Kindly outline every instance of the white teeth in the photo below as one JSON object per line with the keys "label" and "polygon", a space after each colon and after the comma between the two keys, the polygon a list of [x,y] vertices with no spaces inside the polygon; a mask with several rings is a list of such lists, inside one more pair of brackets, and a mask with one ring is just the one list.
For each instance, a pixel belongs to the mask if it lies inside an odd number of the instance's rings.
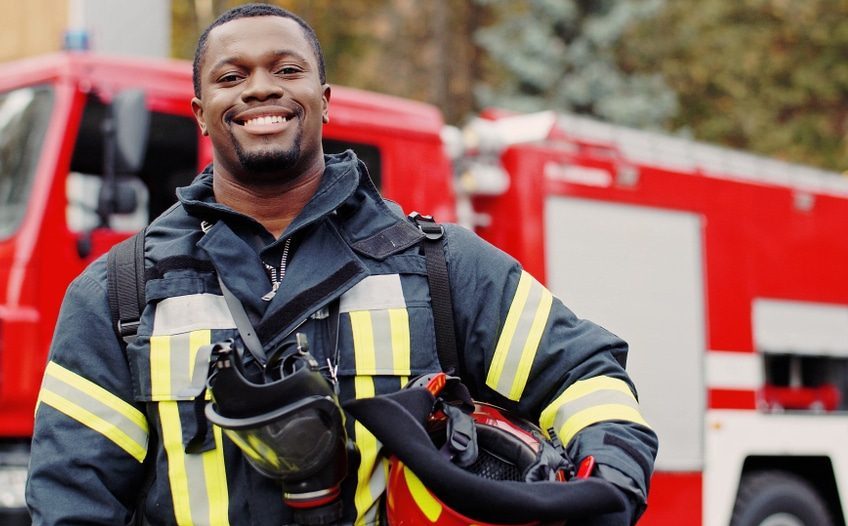
{"label": "white teeth", "polygon": [[261,116],[263,117],[258,117],[247,120],[244,124],[247,125],[267,125],[286,122],[288,119],[284,117],[280,116]]}

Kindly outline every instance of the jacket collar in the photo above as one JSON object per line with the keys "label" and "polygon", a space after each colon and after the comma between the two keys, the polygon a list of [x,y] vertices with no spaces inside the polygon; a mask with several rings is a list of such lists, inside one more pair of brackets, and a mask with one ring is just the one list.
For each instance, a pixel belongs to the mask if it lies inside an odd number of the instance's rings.
{"label": "jacket collar", "polygon": [[[287,228],[280,239],[286,238],[334,211],[353,195],[360,183],[361,178],[367,178],[367,172],[352,150],[337,154],[325,155],[325,171],[318,189],[303,210]],[[213,168],[211,163],[188,187],[177,188],[177,197],[188,213],[208,222],[215,222],[220,219],[252,223],[262,229],[257,221],[226,206],[215,201],[212,188]]]}

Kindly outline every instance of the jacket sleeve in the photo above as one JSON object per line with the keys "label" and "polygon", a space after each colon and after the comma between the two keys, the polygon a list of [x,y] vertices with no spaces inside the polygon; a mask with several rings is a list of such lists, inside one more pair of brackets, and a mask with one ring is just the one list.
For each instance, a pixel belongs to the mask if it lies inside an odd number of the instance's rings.
{"label": "jacket sleeve", "polygon": [[143,461],[147,453],[148,425],[141,406],[133,402],[132,380],[124,351],[112,329],[105,285],[105,258],[101,258],[68,287],[60,312],[37,404],[26,497],[34,525],[105,525],[126,524],[130,520],[143,476]]}
{"label": "jacket sleeve", "polygon": [[595,472],[626,492],[634,505],[636,516],[644,505],[658,445],[656,436],[640,413],[636,390],[624,367],[628,348],[624,341],[592,322],[578,318],[512,258],[463,228],[447,228],[446,249],[460,352],[463,380],[477,398],[505,407],[537,421],[544,430],[553,429],[575,461],[593,454],[599,467]]}

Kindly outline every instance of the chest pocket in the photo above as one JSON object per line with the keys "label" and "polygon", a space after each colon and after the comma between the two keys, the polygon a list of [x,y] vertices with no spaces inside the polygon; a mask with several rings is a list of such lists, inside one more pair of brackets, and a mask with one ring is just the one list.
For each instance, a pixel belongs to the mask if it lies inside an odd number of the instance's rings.
{"label": "chest pocket", "polygon": [[[343,295],[340,301],[339,376],[373,377],[378,381],[382,376],[400,380],[439,370],[438,360],[435,351],[432,314],[428,302],[426,279],[422,276],[390,274],[368,276]],[[402,385],[395,385],[393,390],[397,390]]]}
{"label": "chest pocket", "polygon": [[[418,275],[387,274],[366,277],[341,297],[339,308],[339,375],[341,383],[351,397],[364,398],[398,390],[412,377],[439,370],[434,340],[432,313],[429,307],[426,278]],[[380,499],[385,490],[388,464],[380,455],[380,444],[370,432],[356,421],[349,428],[355,439],[360,457],[356,473],[357,480],[354,501],[357,517],[355,524],[376,524]]]}
{"label": "chest pocket", "polygon": [[[201,346],[233,336],[236,329],[222,296],[204,293],[170,297],[157,302],[153,308],[152,328],[144,331],[128,349],[130,361],[134,369],[136,400],[148,402],[148,415],[156,424],[164,454],[157,468],[157,476],[167,476],[177,524],[225,524],[228,516],[228,497],[221,429],[206,425],[205,417],[198,413],[195,401],[197,390],[192,381],[195,371],[195,359]],[[201,429],[202,445],[191,453],[186,453],[186,445]],[[162,465],[163,461],[167,462],[167,469]]]}

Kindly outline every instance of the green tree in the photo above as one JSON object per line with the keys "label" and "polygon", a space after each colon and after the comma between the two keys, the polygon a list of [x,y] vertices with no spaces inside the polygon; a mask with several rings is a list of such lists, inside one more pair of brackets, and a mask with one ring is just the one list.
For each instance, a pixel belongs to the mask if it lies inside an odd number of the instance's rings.
{"label": "green tree", "polygon": [[[435,0],[423,3],[406,0],[354,0],[343,2],[328,0],[268,0],[302,16],[315,28],[324,50],[329,81],[334,84],[366,89],[432,103],[440,107],[449,122],[460,123],[473,109],[472,85],[480,77],[480,51],[469,37],[486,18],[486,9],[466,0]],[[226,9],[245,2],[241,0],[172,0],[173,25],[172,55],[179,58],[191,59],[199,32]]]}
{"label": "green tree", "polygon": [[647,70],[626,72],[617,63],[616,46],[627,28],[639,20],[651,16],[663,4],[661,0],[474,0],[491,10],[496,22],[476,32],[477,42],[485,49],[494,66],[485,83],[478,84],[476,92],[480,103],[521,111],[552,109],[592,115],[617,123],[634,126],[659,128],[676,112],[677,104],[674,92],[667,87],[660,74]]}
{"label": "green tree", "polygon": [[646,73],[660,71],[680,98],[681,108],[671,125],[676,128],[688,128],[695,138],[789,160],[839,170],[847,169],[846,129],[848,109],[848,3],[843,0],[736,0],[676,0],[668,3],[657,17],[644,21],[630,32],[619,50],[621,62],[627,71]]}

